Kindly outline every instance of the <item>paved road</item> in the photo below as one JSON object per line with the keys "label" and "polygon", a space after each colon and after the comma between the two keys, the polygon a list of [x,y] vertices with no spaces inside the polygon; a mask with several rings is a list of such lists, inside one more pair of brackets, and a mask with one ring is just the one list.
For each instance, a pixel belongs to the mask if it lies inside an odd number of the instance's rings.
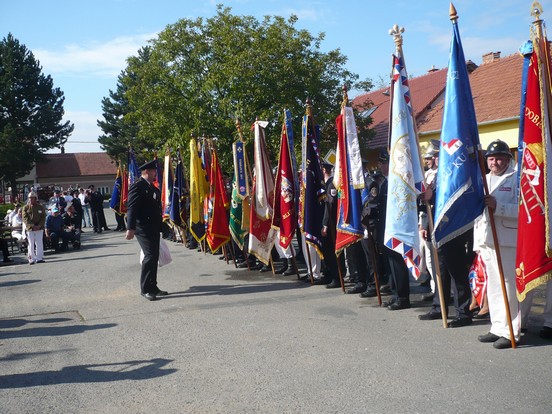
{"label": "paved road", "polygon": [[417,315],[428,310],[415,293],[413,309],[393,312],[377,307],[377,299],[364,299],[283,277],[237,269],[214,256],[201,254],[170,243],[174,261],[159,270],[160,287],[172,293],[169,297],[149,303],[139,295],[138,243],[125,241],[122,232],[105,232],[97,235],[87,231],[83,238],[83,250],[46,254],[47,263],[30,266],[23,264],[0,267],[0,413],[457,413],[552,413],[552,343],[537,338],[542,301],[535,306],[530,329],[517,350],[495,350],[491,345],[478,343],[477,336],[488,331],[488,326],[480,323],[460,329],[443,329],[440,321],[419,321]]}

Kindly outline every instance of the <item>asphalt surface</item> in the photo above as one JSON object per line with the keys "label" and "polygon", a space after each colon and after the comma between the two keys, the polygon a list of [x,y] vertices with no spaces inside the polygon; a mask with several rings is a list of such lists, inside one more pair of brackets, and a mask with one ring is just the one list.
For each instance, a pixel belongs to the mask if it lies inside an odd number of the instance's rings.
{"label": "asphalt surface", "polygon": [[[417,315],[427,311],[429,305],[421,301],[422,290],[413,282],[413,308],[394,312],[378,307],[377,300],[342,294],[340,290],[309,285],[291,278],[239,269],[215,256],[192,251],[176,243],[169,243],[174,262],[159,269],[159,286],[171,295],[151,303],[139,295],[139,248],[137,242],[124,240],[124,233],[112,231],[94,234],[86,227],[81,250],[45,254],[46,263],[29,266],[22,256],[14,256],[18,264],[0,267],[0,413],[454,413],[552,413],[552,342],[539,339],[543,300],[541,296],[533,308],[530,327],[517,349],[499,350],[477,341],[477,336],[486,333],[490,326],[480,321],[464,328],[444,329],[441,321],[419,321]],[[115,227],[113,213],[106,212],[111,229]]]}

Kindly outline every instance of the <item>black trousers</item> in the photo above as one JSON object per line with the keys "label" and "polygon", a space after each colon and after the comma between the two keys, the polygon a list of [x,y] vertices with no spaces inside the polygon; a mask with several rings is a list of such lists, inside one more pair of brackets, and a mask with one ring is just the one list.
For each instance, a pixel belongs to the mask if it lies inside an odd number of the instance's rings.
{"label": "black trousers", "polygon": [[[344,254],[342,253],[338,259],[335,254],[335,242],[330,235],[326,235],[328,236],[322,238],[322,250],[324,257],[323,261],[326,269],[330,274],[326,276],[337,282],[340,281],[339,277],[339,273],[338,266],[341,266],[342,271],[345,271],[345,265]],[[339,265],[337,264],[339,259]]]}
{"label": "black trousers", "polygon": [[409,303],[410,288],[409,279],[409,271],[401,254],[384,246],[385,251],[383,255],[387,257],[391,274],[391,286],[394,292],[396,300]]}
{"label": "black trousers", "polygon": [[[438,250],[439,263],[444,296],[444,302],[447,306],[451,304],[451,287],[454,299],[454,305],[457,312],[457,317],[471,317],[471,313],[469,307],[471,300],[471,292],[469,284],[469,268],[474,259],[473,244],[473,229],[470,230],[460,235],[441,246]],[[440,311],[440,304],[439,295],[435,294],[433,301],[433,306]],[[451,280],[455,282],[451,286]]]}
{"label": "black trousers", "polygon": [[135,234],[139,244],[144,254],[144,258],[142,262],[140,283],[141,287],[141,294],[151,293],[154,294],[158,292],[157,281],[157,276],[159,253],[160,233],[146,234],[137,230]]}

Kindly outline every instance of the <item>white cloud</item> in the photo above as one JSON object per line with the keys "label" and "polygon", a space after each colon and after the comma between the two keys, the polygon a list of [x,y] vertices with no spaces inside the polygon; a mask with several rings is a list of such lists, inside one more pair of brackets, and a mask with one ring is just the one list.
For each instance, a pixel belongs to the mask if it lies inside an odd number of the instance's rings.
{"label": "white cloud", "polygon": [[44,68],[46,73],[77,75],[81,77],[101,77],[110,78],[118,75],[126,66],[126,59],[131,56],[136,55],[138,50],[147,44],[147,41],[155,37],[155,34],[141,34],[143,35],[118,37],[103,43],[99,42],[94,42],[83,45],[77,44],[70,44],[65,46],[60,50],[54,50],[38,49],[33,51],[34,54]]}

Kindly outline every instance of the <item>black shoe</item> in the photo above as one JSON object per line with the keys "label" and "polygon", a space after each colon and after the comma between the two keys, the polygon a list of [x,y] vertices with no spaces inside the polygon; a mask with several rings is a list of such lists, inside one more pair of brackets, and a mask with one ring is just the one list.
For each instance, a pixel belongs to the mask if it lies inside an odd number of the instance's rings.
{"label": "black shoe", "polygon": [[363,292],[361,292],[359,296],[362,298],[368,298],[375,297],[377,296],[377,292],[375,288],[369,287]]}
{"label": "black shoe", "polygon": [[295,269],[295,266],[292,265],[291,267],[290,265],[286,271],[281,274],[284,276],[289,276],[293,275],[297,273]]}
{"label": "black shoe", "polygon": [[383,294],[391,294],[392,292],[392,291],[389,285],[384,285],[380,287],[380,293]]}
{"label": "black shoe", "polygon": [[332,280],[327,286],[326,284],[326,288],[329,289],[337,288],[341,288],[341,284],[340,282],[336,280]]}
{"label": "black shoe", "polygon": [[6,258],[2,261],[5,263],[9,263],[13,262],[13,260],[9,258]]}
{"label": "black shoe", "polygon": [[493,343],[493,347],[496,349],[507,349],[512,347],[512,344],[510,340],[504,337],[500,337]]}
{"label": "black shoe", "polygon": [[425,302],[432,302],[434,297],[434,293],[430,293],[423,294],[421,300]]}
{"label": "black shoe", "polygon": [[366,289],[366,285],[363,283],[356,283],[354,286],[346,291],[347,294],[358,294],[364,292]]}
{"label": "black shoe", "polygon": [[149,301],[154,301],[158,300],[156,294],[150,293],[142,293],[141,295],[146,299]]}
{"label": "black shoe", "polygon": [[241,269],[246,268],[248,268],[248,264],[247,261],[244,261],[240,263],[236,266]]}
{"label": "black shoe", "polygon": [[458,317],[449,322],[447,327],[451,328],[455,328],[467,326],[472,324],[472,318],[468,317]]}
{"label": "black shoe", "polygon": [[478,341],[484,343],[489,343],[497,341],[500,337],[490,332],[486,334],[478,336]]}
{"label": "black shoe", "polygon": [[80,249],[81,245],[80,242],[74,242],[73,244],[73,248],[76,249]]}
{"label": "black shoe", "polygon": [[287,271],[289,267],[288,264],[287,260],[284,260],[282,264],[282,267],[280,267],[277,269],[275,269],[275,274],[282,274]]}
{"label": "black shoe", "polygon": [[166,291],[158,290],[156,294],[154,295],[159,296],[167,296],[170,294]]}
{"label": "black shoe", "polygon": [[480,312],[473,316],[472,318],[477,320],[490,319],[490,315],[489,311],[488,311],[484,313],[480,313]]}
{"label": "black shoe", "polygon": [[383,302],[383,306],[385,307],[389,307],[390,306],[396,302],[396,299],[395,298],[391,298],[390,300]]}
{"label": "black shoe", "polygon": [[45,260],[39,260],[35,263],[45,263]]}
{"label": "black shoe", "polygon": [[551,340],[552,338],[552,328],[547,326],[543,326],[543,327],[539,333],[539,335],[541,338]]}
{"label": "black shoe", "polygon": [[105,227],[104,230],[106,231],[110,231],[111,229],[107,227]]}
{"label": "black shoe", "polygon": [[418,315],[419,320],[433,320],[442,319],[442,314],[436,310],[432,310],[425,314]]}
{"label": "black shoe", "polygon": [[[331,280],[324,277],[320,278],[314,278],[314,285],[326,285],[330,284]],[[309,279],[310,281],[310,278]]]}
{"label": "black shoe", "polygon": [[266,265],[264,265],[259,271],[262,273],[271,271],[272,270],[270,266]]}
{"label": "black shoe", "polygon": [[410,302],[401,300],[398,300],[388,306],[387,308],[390,310],[397,310],[406,309],[411,307]]}

